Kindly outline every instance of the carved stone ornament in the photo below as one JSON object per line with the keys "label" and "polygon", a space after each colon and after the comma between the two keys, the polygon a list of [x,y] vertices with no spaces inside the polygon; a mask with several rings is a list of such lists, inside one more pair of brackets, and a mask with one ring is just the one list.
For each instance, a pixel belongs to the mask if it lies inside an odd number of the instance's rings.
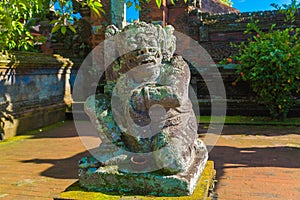
{"label": "carved stone ornament", "polygon": [[197,130],[197,121],[188,95],[189,89],[190,73],[188,65],[180,55],[174,55],[176,47],[176,39],[173,34],[174,28],[170,26],[163,27],[141,22],[137,22],[126,26],[123,30],[119,30],[114,26],[108,26],[106,34],[107,38],[122,34],[121,39],[116,40],[115,45],[116,53],[120,56],[106,69],[106,76],[107,84],[105,88],[105,94],[97,94],[88,98],[85,105],[85,109],[98,131],[102,142],[98,150],[98,155],[93,158],[83,158],[80,162],[79,178],[82,186],[94,191],[108,191],[127,192],[135,194],[162,196],[171,196],[190,195],[193,191],[205,165],[208,157],[206,148],[202,141],[198,139]]}

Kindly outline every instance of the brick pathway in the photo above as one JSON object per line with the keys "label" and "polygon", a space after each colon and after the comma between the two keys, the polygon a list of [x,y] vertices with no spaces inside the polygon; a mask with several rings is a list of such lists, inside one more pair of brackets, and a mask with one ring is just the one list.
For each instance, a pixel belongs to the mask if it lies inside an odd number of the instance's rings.
{"label": "brick pathway", "polygon": [[[223,133],[214,149],[210,153],[210,159],[214,160],[216,166],[218,183],[216,189],[220,200],[270,200],[274,199],[283,200],[300,200],[300,127],[287,127],[281,128],[273,127],[225,126]],[[64,125],[51,130],[43,131],[29,139],[18,140],[13,142],[0,144],[0,199],[52,199],[54,195],[62,191],[77,180],[77,162],[80,158],[88,153],[78,137],[73,123],[68,120]],[[83,129],[87,132],[95,131],[87,127]],[[92,139],[92,136],[86,136],[85,139]]]}
{"label": "brick pathway", "polygon": [[48,131],[44,131],[29,139],[20,140],[5,144],[0,144],[0,199],[27,199],[53,199],[54,195],[62,191],[77,180],[77,162],[83,155],[87,153],[78,136],[72,122],[68,121],[64,125]]}
{"label": "brick pathway", "polygon": [[216,191],[220,200],[300,200],[300,127],[293,127],[237,126],[225,126],[223,133],[214,149],[210,153],[210,159],[215,160],[215,167],[217,171],[217,176],[218,182]]}

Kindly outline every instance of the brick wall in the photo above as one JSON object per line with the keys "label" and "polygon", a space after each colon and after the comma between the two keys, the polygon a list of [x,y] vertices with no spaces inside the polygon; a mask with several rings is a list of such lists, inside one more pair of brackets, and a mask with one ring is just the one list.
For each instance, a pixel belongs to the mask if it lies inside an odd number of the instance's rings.
{"label": "brick wall", "polygon": [[101,1],[102,5],[103,3],[103,8],[105,11],[105,13],[101,13],[101,17],[97,16],[95,13],[91,13],[91,17],[92,33],[92,40],[91,42],[93,46],[93,48],[96,46],[105,39],[104,33],[107,25],[111,24],[111,17],[109,13],[110,11],[110,1],[106,0]]}
{"label": "brick wall", "polygon": [[[266,11],[262,12],[253,12],[237,13],[221,14],[195,13],[190,13],[186,18],[186,22],[189,27],[187,32],[185,28],[181,31],[199,42],[211,55],[215,62],[218,62],[223,59],[227,57],[237,50],[231,47],[230,43],[239,43],[248,40],[246,39],[252,36],[244,34],[247,24],[251,21],[251,17],[254,20],[260,20],[259,25],[263,31],[269,31],[272,24],[277,24],[277,27],[282,28],[286,27],[284,20],[284,16],[277,11]],[[300,13],[296,17],[296,25],[300,27]]]}
{"label": "brick wall", "polygon": [[[174,26],[175,30],[185,34],[200,43],[211,55],[216,62],[218,62],[236,51],[235,49],[230,46],[230,43],[238,43],[246,40],[252,36],[243,34],[247,25],[251,20],[251,19],[260,21],[259,25],[261,26],[262,30],[267,31],[270,29],[271,25],[275,23],[280,28],[285,28],[284,15],[283,15],[277,11],[249,12],[240,13],[233,8],[227,7],[214,0],[202,0],[202,5],[201,9],[196,7],[191,3],[195,1],[188,1],[188,4],[184,4],[183,0],[179,0],[174,6],[168,0],[165,7],[163,4],[159,10],[153,0],[150,4],[142,4],[142,10],[140,14],[140,19],[148,22],[165,21],[166,24],[170,24]],[[296,20],[297,26],[300,26],[300,12],[297,13]],[[165,17],[163,17],[163,12],[166,12]]]}

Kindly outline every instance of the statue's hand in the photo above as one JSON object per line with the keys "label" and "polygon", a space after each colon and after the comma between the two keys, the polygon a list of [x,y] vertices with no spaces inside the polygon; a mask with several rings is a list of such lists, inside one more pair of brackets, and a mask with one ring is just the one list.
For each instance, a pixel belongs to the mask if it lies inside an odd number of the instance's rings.
{"label": "statue's hand", "polygon": [[174,108],[180,106],[179,97],[172,92],[172,87],[168,86],[156,86],[150,85],[152,86],[146,86],[133,90],[131,97],[130,104],[133,109],[140,112],[149,111],[150,107],[153,105],[158,104],[162,105],[165,109]]}
{"label": "statue's hand", "polygon": [[148,110],[149,104],[148,106],[146,105],[150,102],[145,98],[145,96],[141,90],[137,89],[133,91],[131,96],[130,103],[130,108],[136,111],[140,112],[144,112]]}

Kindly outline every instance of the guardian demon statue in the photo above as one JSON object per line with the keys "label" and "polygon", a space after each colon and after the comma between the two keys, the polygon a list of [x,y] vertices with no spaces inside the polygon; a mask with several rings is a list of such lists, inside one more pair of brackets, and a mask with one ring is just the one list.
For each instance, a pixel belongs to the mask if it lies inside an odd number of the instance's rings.
{"label": "guardian demon statue", "polygon": [[[98,131],[102,142],[99,148],[99,154],[94,158],[83,158],[80,163],[80,179],[81,185],[90,189],[102,191],[128,191],[143,194],[176,196],[191,194],[204,167],[207,160],[207,150],[202,141],[198,139],[197,130],[197,122],[188,93],[189,89],[190,73],[188,65],[180,55],[174,55],[176,48],[176,38],[173,34],[174,30],[172,26],[161,27],[141,22],[137,22],[127,26],[123,30],[119,30],[114,26],[108,26],[106,34],[107,39],[115,38],[107,47],[107,55],[111,53],[119,57],[106,69],[106,76],[107,84],[105,88],[105,94],[99,94],[89,97],[86,102],[85,109]],[[88,175],[87,170],[94,167],[91,163],[98,164],[93,175]],[[173,183],[165,182],[166,186],[161,189],[155,188],[164,181],[168,180]],[[107,174],[114,175],[119,178],[112,180]],[[144,186],[138,184],[139,180],[143,180]],[[130,186],[122,184],[130,180]],[[133,181],[132,175],[136,175]]]}

